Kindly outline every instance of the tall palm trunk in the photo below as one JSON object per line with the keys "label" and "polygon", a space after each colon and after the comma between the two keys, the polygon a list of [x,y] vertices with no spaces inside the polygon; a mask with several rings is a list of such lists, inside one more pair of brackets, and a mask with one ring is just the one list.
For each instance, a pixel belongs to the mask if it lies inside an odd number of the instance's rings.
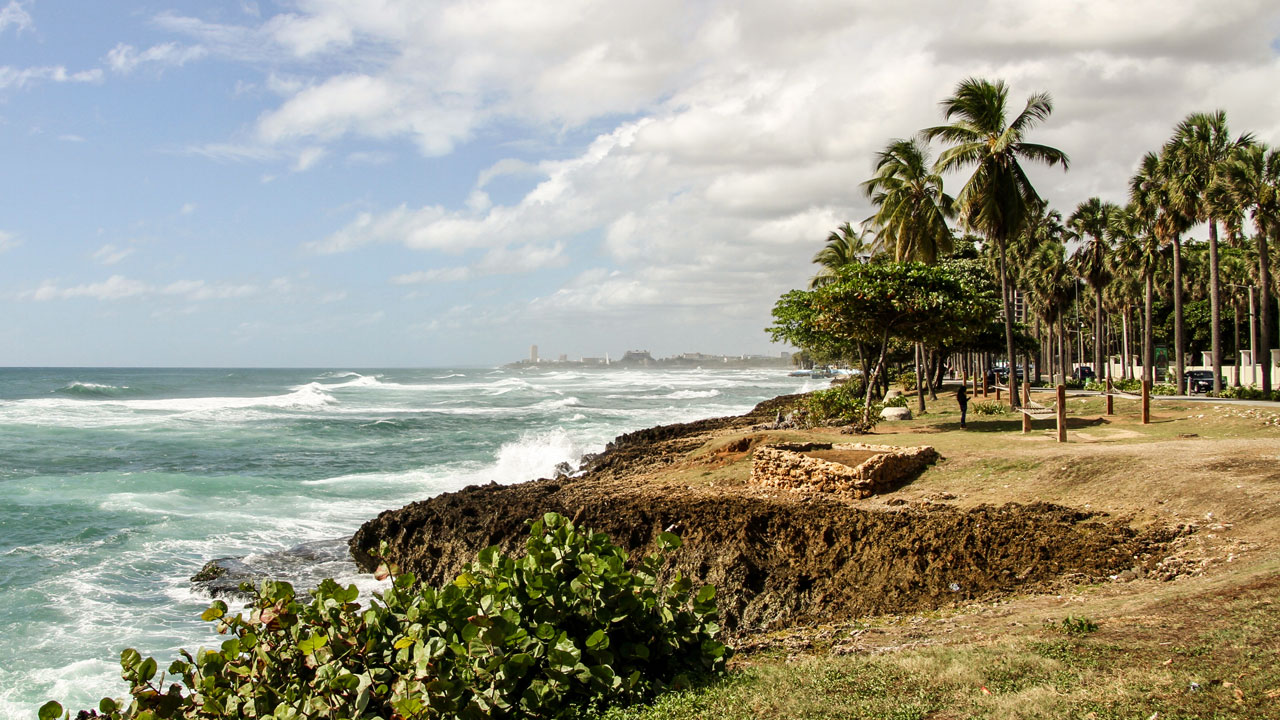
{"label": "tall palm trunk", "polygon": [[1102,285],[1094,287],[1096,304],[1095,311],[1095,320],[1094,367],[1096,378],[1100,381],[1109,375],[1108,368],[1104,366],[1103,361],[1105,349],[1105,336]]}
{"label": "tall palm trunk", "polygon": [[1129,321],[1130,307],[1126,304],[1123,308],[1121,316],[1122,344],[1121,375],[1123,379],[1127,380],[1131,379],[1129,336]]}
{"label": "tall palm trunk", "polygon": [[1240,311],[1240,303],[1238,295],[1233,295],[1232,302],[1233,318],[1234,354],[1235,360],[1233,368],[1233,379],[1232,386],[1237,388],[1241,386],[1240,380],[1242,367],[1241,358],[1240,336],[1241,332]]}
{"label": "tall palm trunk", "polygon": [[1220,393],[1222,389],[1221,378],[1221,333],[1218,242],[1217,223],[1215,218],[1209,217],[1210,297],[1211,327],[1211,345],[1213,380],[1213,387],[1215,395]]}
{"label": "tall palm trunk", "polygon": [[916,343],[915,350],[916,390],[918,401],[918,413],[923,415],[926,409],[925,402],[925,390],[929,380],[924,365],[923,358],[924,352],[922,343]]}
{"label": "tall palm trunk", "polygon": [[1183,394],[1185,390],[1184,379],[1185,370],[1184,341],[1184,331],[1182,263],[1180,239],[1175,235],[1172,241],[1173,257],[1173,284],[1175,323],[1175,380],[1178,394]]}
{"label": "tall palm trunk", "polygon": [[1143,330],[1143,375],[1145,380],[1154,384],[1155,379],[1154,368],[1153,306],[1154,302],[1154,273],[1151,269],[1145,273]]}
{"label": "tall palm trunk", "polygon": [[1271,228],[1259,228],[1256,241],[1258,254],[1260,295],[1260,346],[1254,353],[1261,353],[1261,358],[1254,360],[1261,363],[1262,371],[1261,388],[1264,394],[1270,395],[1272,364],[1269,356],[1271,343],[1270,330],[1271,325],[1270,316],[1270,281],[1269,254],[1267,235]]}
{"label": "tall palm trunk", "polygon": [[[1015,382],[1014,370],[1015,362],[1013,330],[1013,309],[1011,299],[1011,289],[1008,281],[1006,243],[1004,238],[998,238],[996,242],[999,253],[999,268],[1005,324],[1006,349],[1011,383]],[[1017,409],[1020,405],[1020,399],[1017,393],[1010,392],[1010,408]]]}

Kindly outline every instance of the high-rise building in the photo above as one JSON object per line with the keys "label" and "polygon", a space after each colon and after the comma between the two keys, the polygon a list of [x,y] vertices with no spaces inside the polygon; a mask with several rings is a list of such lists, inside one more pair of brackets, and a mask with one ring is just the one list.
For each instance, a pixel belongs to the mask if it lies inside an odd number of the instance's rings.
{"label": "high-rise building", "polygon": [[538,353],[538,346],[535,344],[531,345],[530,352],[529,361],[536,364],[539,360]]}

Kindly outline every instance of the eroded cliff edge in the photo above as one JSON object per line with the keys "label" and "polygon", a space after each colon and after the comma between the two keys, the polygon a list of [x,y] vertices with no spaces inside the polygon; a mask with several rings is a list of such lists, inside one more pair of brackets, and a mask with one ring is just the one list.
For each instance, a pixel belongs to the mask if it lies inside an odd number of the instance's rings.
{"label": "eroded cliff edge", "polygon": [[[377,564],[371,555],[385,539],[390,559],[432,585],[448,582],[483,548],[494,544],[511,553],[522,550],[527,520],[554,511],[610,536],[634,554],[652,548],[658,533],[671,528],[686,540],[672,568],[717,587],[726,630],[733,636],[787,625],[935,608],[1005,593],[1045,589],[1066,578],[1102,578],[1157,559],[1174,530],[1139,531],[1101,516],[1044,503],[987,505],[964,509],[920,502],[894,507],[871,505],[832,495],[791,493],[749,485],[751,448],[783,435],[751,428],[769,421],[793,399],[784,397],[765,402],[746,415],[661,426],[619,436],[603,454],[587,460],[582,475],[504,485],[474,486],[384,512],[363,525],[350,542],[353,557],[366,570]],[[699,482],[714,466],[716,482]]]}

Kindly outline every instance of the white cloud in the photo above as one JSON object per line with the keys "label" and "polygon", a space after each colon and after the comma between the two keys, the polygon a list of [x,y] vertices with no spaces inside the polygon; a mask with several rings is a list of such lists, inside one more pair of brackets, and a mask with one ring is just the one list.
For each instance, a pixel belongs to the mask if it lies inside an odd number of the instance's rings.
{"label": "white cloud", "polygon": [[190,202],[188,202],[183,204],[179,211],[183,215],[188,215],[192,213],[197,209],[197,204]]}
{"label": "white cloud", "polygon": [[119,248],[112,244],[106,244],[93,253],[93,259],[97,262],[104,265],[114,265],[135,252],[135,248]]}
{"label": "white cloud", "polygon": [[[1041,193],[1065,211],[1094,193],[1118,201],[1140,154],[1161,144],[1177,121],[1192,111],[1224,107],[1235,129],[1280,141],[1280,61],[1274,41],[1280,26],[1280,8],[1265,0],[1219,1],[991,0],[976,3],[742,0],[532,3],[509,0],[345,2],[341,0],[296,0],[288,12],[237,27],[167,14],[158,23],[211,51],[252,63],[268,59],[264,84],[277,98],[233,141],[200,149],[213,157],[268,161],[305,171],[326,148],[349,164],[387,161],[396,143],[411,142],[423,156],[447,155],[466,143],[507,142],[512,156],[477,172],[455,207],[435,200],[365,211],[308,248],[319,253],[348,252],[375,243],[467,256],[464,262],[395,275],[395,284],[458,282],[509,269],[530,271],[585,260],[600,267],[534,299],[527,313],[554,316],[576,313],[709,312],[748,319],[756,333],[779,291],[802,285],[814,269],[808,260],[835,226],[870,214],[859,187],[884,143],[942,121],[937,104],[966,76],[1007,79],[1015,107],[1032,92],[1051,91],[1057,111],[1033,136],[1072,155],[1072,171],[1029,169]],[[533,185],[517,197],[507,179]],[[588,127],[594,140],[578,145]],[[359,139],[358,153],[342,144]]]}
{"label": "white cloud", "polygon": [[163,285],[155,285],[116,274],[103,281],[63,287],[51,280],[44,281],[37,289],[19,294],[19,298],[40,302],[84,298],[105,301],[111,301],[135,298],[160,297],[174,298],[192,302],[247,298],[258,294],[262,291],[256,286],[247,284],[215,284],[200,280],[182,280]]}
{"label": "white cloud", "polygon": [[18,68],[10,66],[0,66],[0,89],[15,88],[22,89],[42,82],[65,83],[96,83],[101,81],[103,76],[102,70],[97,68],[85,71],[70,72],[63,66],[49,66]]}
{"label": "white cloud", "polygon": [[16,0],[11,0],[8,4],[0,10],[0,33],[10,27],[14,27],[19,32],[34,28],[34,23],[26,8],[27,3]]}
{"label": "white cloud", "polygon": [[327,153],[325,148],[317,146],[313,146],[301,150],[298,154],[294,167],[294,172],[304,172],[313,166],[322,159]]}
{"label": "white cloud", "polygon": [[86,141],[85,137],[75,134],[63,134],[58,136],[58,140],[66,142],[78,143],[82,143]]}
{"label": "white cloud", "polygon": [[0,253],[4,253],[15,248],[21,244],[21,241],[15,237],[12,233],[4,231],[0,231]]}
{"label": "white cloud", "polygon": [[207,53],[206,49],[200,46],[181,46],[173,42],[153,46],[143,51],[138,51],[134,46],[119,42],[106,56],[107,65],[116,73],[129,74],[143,64],[154,64],[162,66],[181,66],[191,61],[204,57]]}

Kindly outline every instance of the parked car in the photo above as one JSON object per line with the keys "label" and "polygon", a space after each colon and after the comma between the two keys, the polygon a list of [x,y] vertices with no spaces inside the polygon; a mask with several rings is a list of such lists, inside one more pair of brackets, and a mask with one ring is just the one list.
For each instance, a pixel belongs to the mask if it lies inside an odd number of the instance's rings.
{"label": "parked car", "polygon": [[1088,366],[1081,366],[1074,371],[1073,376],[1076,380],[1087,381],[1096,380],[1096,375],[1093,369]]}
{"label": "parked car", "polygon": [[[1212,392],[1214,383],[1213,374],[1211,370],[1190,370],[1185,372],[1184,377],[1187,392],[1191,394]],[[1225,377],[1222,384],[1225,385]]]}
{"label": "parked car", "polygon": [[[1009,377],[1009,371],[1007,366],[1003,365],[999,365],[988,370],[987,377],[988,383],[993,384],[1003,384],[1007,385]],[[1015,377],[1020,384],[1023,380],[1023,369],[1020,365],[1015,367]]]}

